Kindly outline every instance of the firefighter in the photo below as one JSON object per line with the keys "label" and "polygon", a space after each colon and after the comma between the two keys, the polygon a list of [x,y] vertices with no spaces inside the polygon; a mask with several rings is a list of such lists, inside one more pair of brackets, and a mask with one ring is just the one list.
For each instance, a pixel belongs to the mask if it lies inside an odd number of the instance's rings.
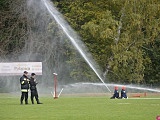
{"label": "firefighter", "polygon": [[121,92],[121,99],[124,99],[128,98],[126,92],[125,88],[126,89],[123,85]]}
{"label": "firefighter", "polygon": [[34,96],[37,102],[37,104],[43,104],[39,101],[38,96],[38,92],[36,86],[38,84],[35,78],[36,74],[34,73],[31,74],[30,83],[31,97],[31,101],[33,105],[34,103]]}
{"label": "firefighter", "polygon": [[115,86],[114,94],[113,95],[110,99],[120,98],[119,97],[119,93],[118,88],[119,87]]}
{"label": "firefighter", "polygon": [[29,83],[28,72],[26,71],[24,71],[23,75],[20,79],[21,89],[21,96],[20,103],[23,104],[23,101],[25,97],[25,104],[28,104],[28,95],[29,87]]}

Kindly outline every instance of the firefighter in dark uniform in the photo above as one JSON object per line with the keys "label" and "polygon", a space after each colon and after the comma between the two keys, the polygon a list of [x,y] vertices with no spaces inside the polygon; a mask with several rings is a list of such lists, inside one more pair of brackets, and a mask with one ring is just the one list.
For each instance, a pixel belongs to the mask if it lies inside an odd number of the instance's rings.
{"label": "firefighter in dark uniform", "polygon": [[28,104],[28,95],[29,87],[29,83],[28,72],[26,71],[24,71],[24,73],[22,77],[20,78],[21,90],[21,96],[20,103],[23,104],[23,101],[25,97],[25,104]]}
{"label": "firefighter in dark uniform", "polygon": [[126,89],[123,85],[121,92],[121,97],[122,99],[126,99],[127,98],[128,99],[126,92],[125,88]]}
{"label": "firefighter in dark uniform", "polygon": [[37,104],[43,104],[39,101],[38,96],[38,92],[36,86],[38,84],[35,78],[36,74],[34,73],[31,74],[30,83],[31,97],[31,101],[33,105],[34,103],[34,96],[37,102]]}
{"label": "firefighter in dark uniform", "polygon": [[114,94],[113,95],[110,99],[120,98],[119,97],[119,93],[118,88],[119,87],[115,86]]}

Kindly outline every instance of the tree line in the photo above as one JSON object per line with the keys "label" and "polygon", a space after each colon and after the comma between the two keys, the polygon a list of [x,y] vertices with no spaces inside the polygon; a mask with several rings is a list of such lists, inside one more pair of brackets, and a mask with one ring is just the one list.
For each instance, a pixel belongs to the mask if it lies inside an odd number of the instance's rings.
{"label": "tree line", "polygon": [[[88,1],[84,0],[52,0],[54,4],[63,15],[68,22],[81,37],[83,41],[93,56],[95,60],[100,66],[103,70],[103,74],[107,81],[114,82],[128,83],[151,84],[160,84],[160,17],[160,0],[97,0],[99,1],[91,0]],[[25,0],[18,0],[14,1],[10,0],[0,0],[0,12],[1,16],[0,23],[0,54],[1,58],[5,58],[8,54],[12,54],[13,52],[17,54],[23,50],[25,46],[25,41],[30,33],[30,30],[32,22],[28,22],[29,17],[28,19],[25,15],[28,9],[25,8],[26,4]],[[75,77],[79,74],[85,71],[75,71],[73,70],[70,75]],[[70,65],[77,65],[77,60],[70,60],[66,59]],[[74,54],[67,51],[63,54]],[[86,64],[81,64],[84,69]],[[87,72],[85,74],[89,76]]]}
{"label": "tree line", "polygon": [[87,46],[97,62],[103,69],[104,75],[107,75],[107,77],[110,81],[115,82],[132,83],[155,84],[160,82],[160,19],[160,1],[158,0],[102,0],[97,1],[93,0],[85,1],[87,0],[74,0],[76,1],[68,0],[69,1],[61,0],[52,0],[60,11],[61,11],[69,23],[82,37],[84,42]]}

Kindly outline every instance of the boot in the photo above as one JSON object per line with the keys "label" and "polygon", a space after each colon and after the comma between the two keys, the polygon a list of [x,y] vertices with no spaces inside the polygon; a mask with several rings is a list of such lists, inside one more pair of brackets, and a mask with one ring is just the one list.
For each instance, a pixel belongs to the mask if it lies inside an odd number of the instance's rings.
{"label": "boot", "polygon": [[20,101],[21,106],[23,104],[23,100],[24,100],[23,96],[21,96]]}
{"label": "boot", "polygon": [[38,100],[37,99],[37,104],[44,104],[42,103]]}
{"label": "boot", "polygon": [[34,100],[31,96],[31,100],[32,104],[34,104]]}
{"label": "boot", "polygon": [[26,99],[25,104],[28,104],[28,100],[27,101]]}

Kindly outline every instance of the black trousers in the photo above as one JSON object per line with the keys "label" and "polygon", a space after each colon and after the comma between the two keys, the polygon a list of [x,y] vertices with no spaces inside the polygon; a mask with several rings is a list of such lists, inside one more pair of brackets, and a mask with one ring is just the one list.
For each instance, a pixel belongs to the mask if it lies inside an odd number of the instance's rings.
{"label": "black trousers", "polygon": [[22,105],[23,101],[25,97],[25,104],[28,104],[28,92],[22,92],[21,97],[21,103]]}
{"label": "black trousers", "polygon": [[34,103],[34,96],[36,100],[38,102],[39,102],[38,95],[38,94],[37,90],[31,90],[31,100],[33,105]]}

